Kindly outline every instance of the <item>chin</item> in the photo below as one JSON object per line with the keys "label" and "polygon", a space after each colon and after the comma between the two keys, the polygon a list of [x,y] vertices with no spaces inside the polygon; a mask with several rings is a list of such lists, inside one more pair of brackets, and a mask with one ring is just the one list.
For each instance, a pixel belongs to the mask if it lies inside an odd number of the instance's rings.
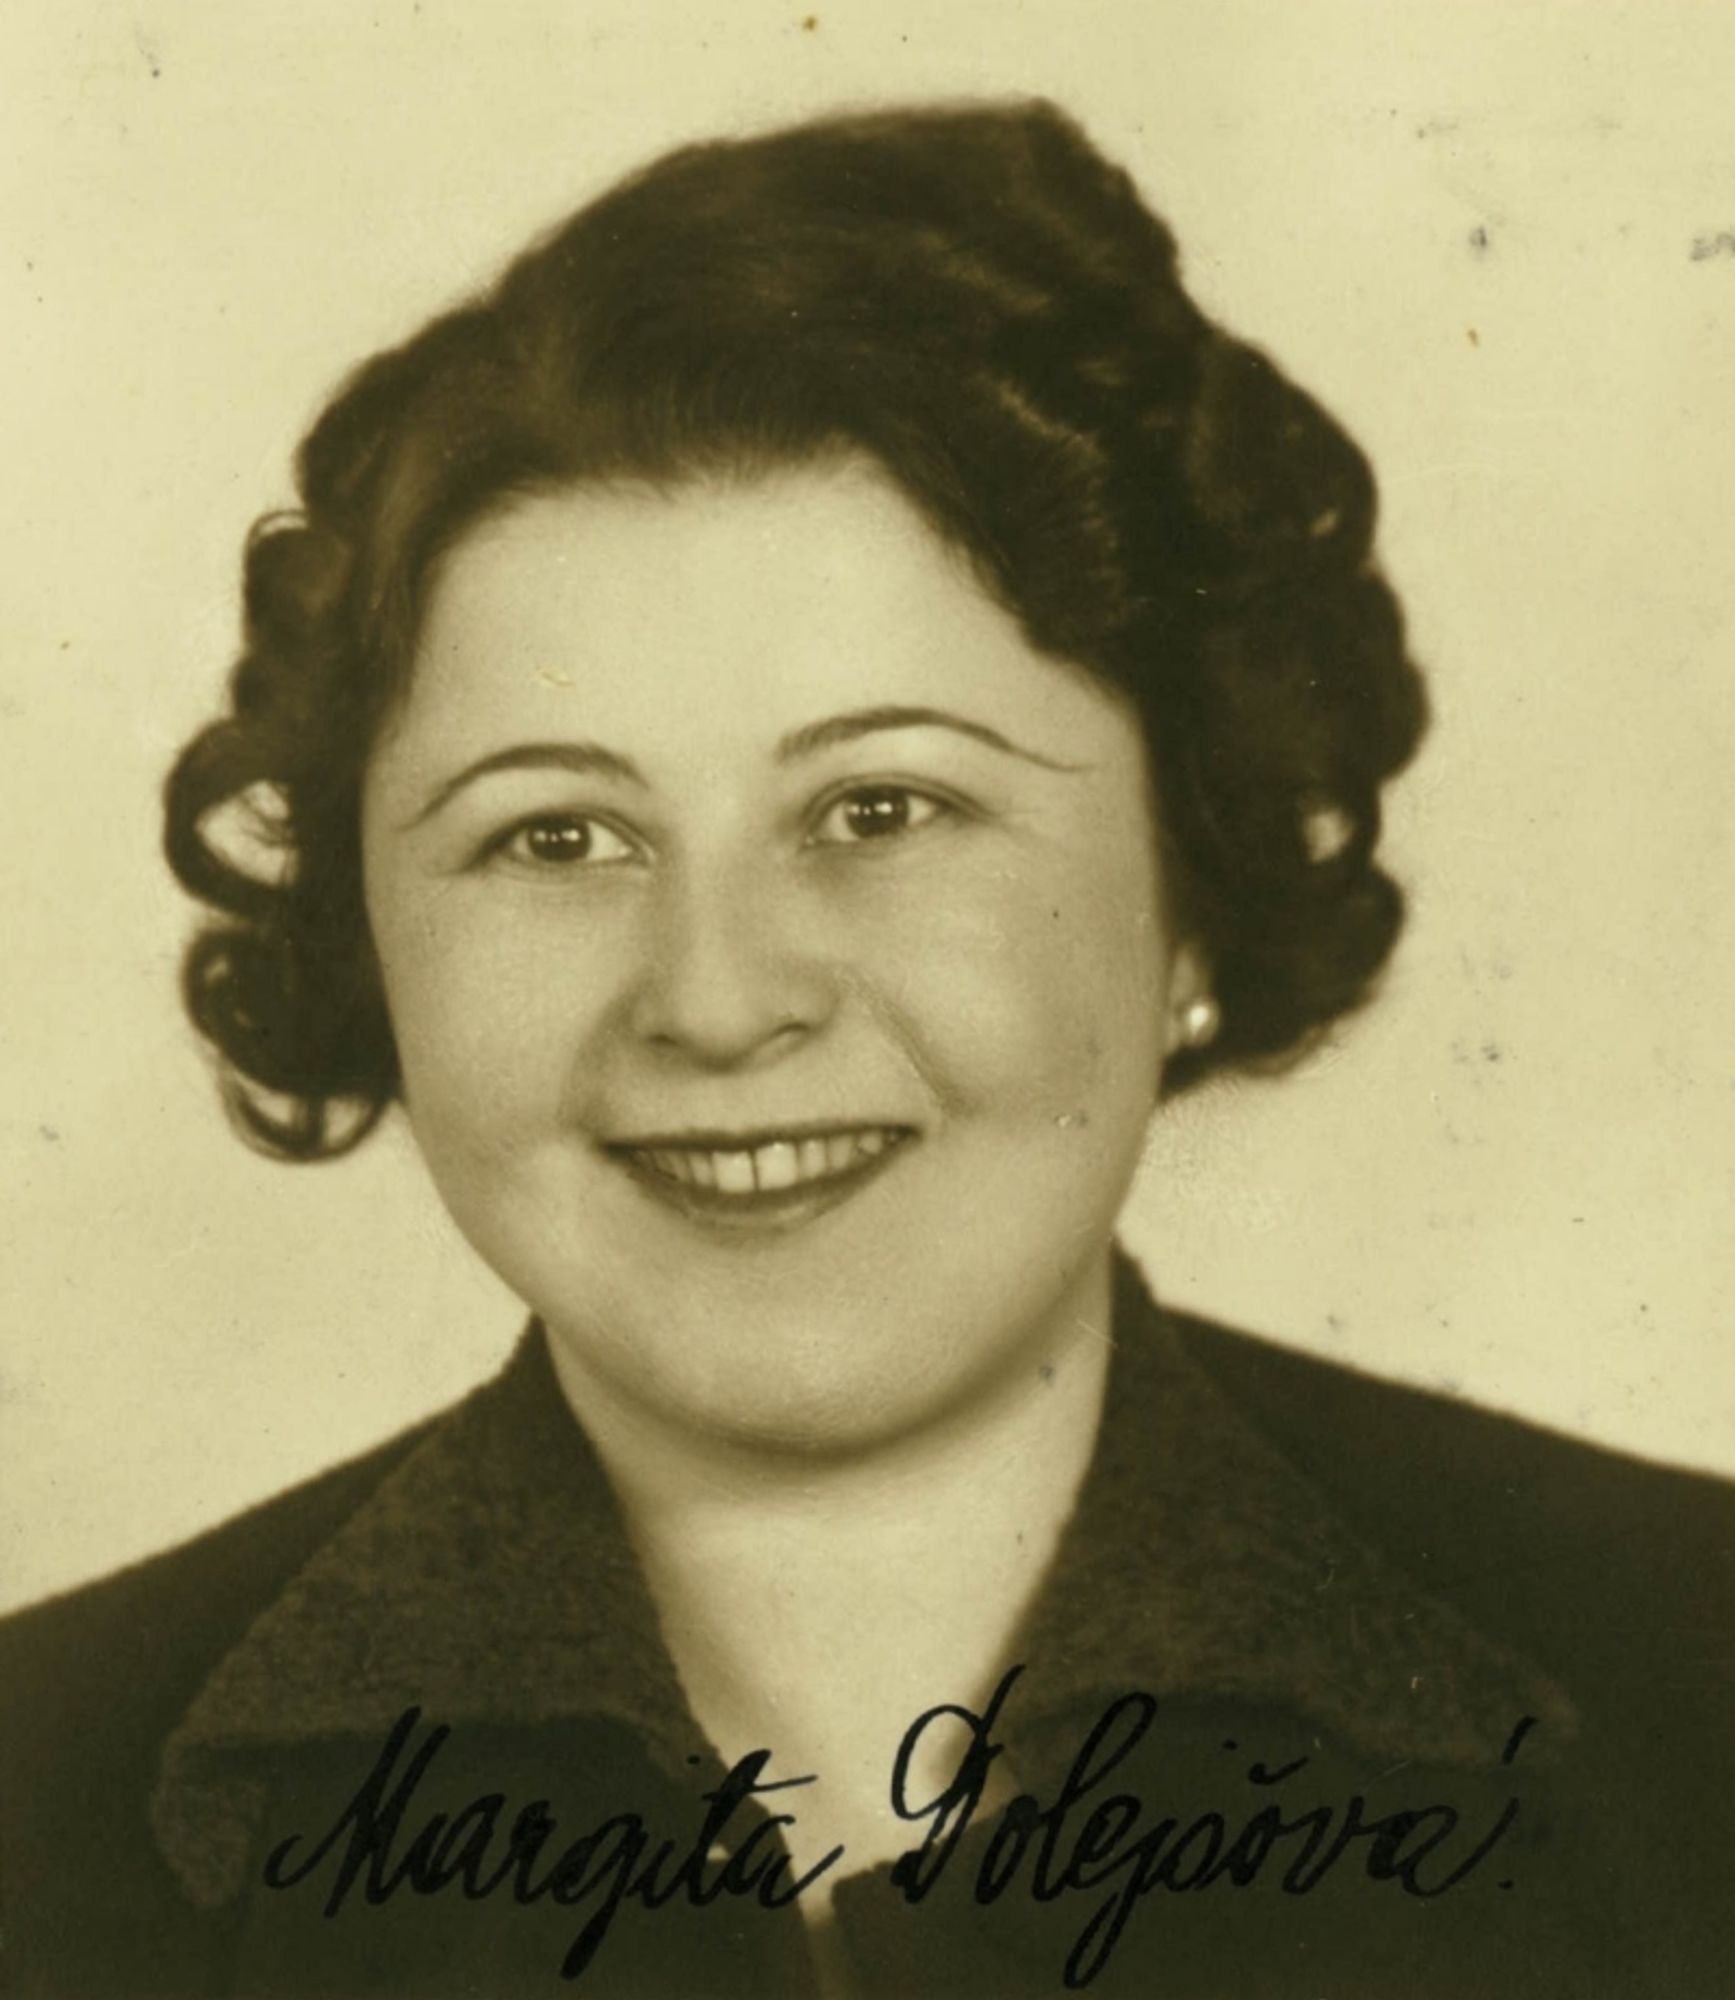
{"label": "chin", "polygon": [[1065,1271],[1016,1256],[1011,1245],[977,1238],[967,1263],[951,1250],[953,1282],[936,1296],[933,1256],[908,1258],[902,1271],[863,1272],[844,1259],[797,1291],[775,1281],[770,1271],[705,1286],[635,1287],[630,1297],[603,1298],[601,1278],[588,1291],[594,1309],[583,1319],[544,1315],[577,1380],[568,1385],[583,1420],[588,1392],[664,1432],[751,1452],[820,1459],[859,1455],[940,1431],[994,1401],[1007,1386],[1027,1382],[1053,1341],[1070,1333],[1076,1315],[1056,1311],[1076,1298],[1098,1260]]}
{"label": "chin", "polygon": [[809,1309],[693,1317],[675,1310],[640,1323],[639,1337],[567,1346],[581,1374],[617,1403],[630,1405],[665,1431],[744,1449],[809,1456],[851,1455],[926,1427],[966,1393],[967,1370],[942,1366],[931,1344],[904,1335],[890,1339],[878,1314],[827,1312]]}

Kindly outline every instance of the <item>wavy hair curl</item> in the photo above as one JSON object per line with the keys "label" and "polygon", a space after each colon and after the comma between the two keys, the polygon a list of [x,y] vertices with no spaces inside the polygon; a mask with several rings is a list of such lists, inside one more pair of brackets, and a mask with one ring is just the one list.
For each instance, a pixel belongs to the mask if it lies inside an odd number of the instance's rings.
{"label": "wavy hair curl", "polygon": [[[358,800],[369,747],[406,682],[433,565],[471,525],[515,497],[590,481],[742,476],[846,450],[872,455],[1041,648],[1126,692],[1143,722],[1178,916],[1209,961],[1223,1024],[1212,1046],[1175,1057],[1166,1085],[1184,1089],[1218,1067],[1288,1058],[1368,994],[1400,930],[1402,896],[1374,859],[1382,786],[1413,754],[1426,714],[1395,599],[1372,562],[1375,485],[1356,444],[1261,353],[1208,321],[1181,286],[1172,234],[1065,114],[1035,102],[833,117],[760,137],[685,147],[621,183],[523,254],[488,291],[361,367],[322,413],[297,454],[298,509],[260,522],[245,548],[244,645],[223,714],[185,747],[166,784],[166,851],[176,875],[214,913],[187,950],[183,990],[192,1021],[217,1052],[230,1109],[255,1145],[292,1160],[328,1157],[358,1142],[398,1094],[398,1067],[362,898]],[[235,852],[235,812],[277,851],[273,868]]]}

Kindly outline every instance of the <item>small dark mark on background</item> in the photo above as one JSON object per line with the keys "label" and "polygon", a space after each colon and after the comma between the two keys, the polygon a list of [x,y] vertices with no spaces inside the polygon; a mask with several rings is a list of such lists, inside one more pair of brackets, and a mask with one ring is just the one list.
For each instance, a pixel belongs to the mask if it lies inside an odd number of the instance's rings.
{"label": "small dark mark on background", "polygon": [[58,1142],[61,1136],[57,1129],[45,1124],[39,1126],[39,1132],[44,1139],[51,1142]]}
{"label": "small dark mark on background", "polygon": [[1490,246],[1490,240],[1486,228],[1479,224],[1470,234],[1469,241],[1472,247],[1479,252],[1486,252]]}
{"label": "small dark mark on background", "polygon": [[818,28],[818,18],[815,14],[805,17],[802,23],[803,31],[812,32]]}
{"label": "small dark mark on background", "polygon": [[1467,337],[1471,346],[1479,348],[1480,343],[1477,330],[1474,327],[1467,329]]}
{"label": "small dark mark on background", "polygon": [[1711,233],[1702,234],[1695,238],[1690,251],[1691,261],[1705,261],[1720,255],[1735,255],[1735,229],[1726,229]]}

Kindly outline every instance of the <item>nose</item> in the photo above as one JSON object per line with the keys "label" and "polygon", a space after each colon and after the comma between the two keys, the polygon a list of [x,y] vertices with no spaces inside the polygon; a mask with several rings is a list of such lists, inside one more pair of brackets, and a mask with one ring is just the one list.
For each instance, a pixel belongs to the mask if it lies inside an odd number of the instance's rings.
{"label": "nose", "polygon": [[835,985],[811,938],[804,938],[795,888],[773,871],[739,867],[730,870],[670,871],[659,885],[648,919],[646,946],[631,1009],[632,1025],[642,1044],[709,1069],[737,1068],[773,1059],[822,1028],[835,1007]]}

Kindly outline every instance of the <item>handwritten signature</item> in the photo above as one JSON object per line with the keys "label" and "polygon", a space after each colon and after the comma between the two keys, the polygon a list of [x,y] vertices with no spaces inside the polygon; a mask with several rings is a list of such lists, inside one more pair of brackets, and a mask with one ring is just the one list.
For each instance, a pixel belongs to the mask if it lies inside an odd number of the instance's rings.
{"label": "handwritten signature", "polygon": [[[575,1980],[591,1962],[621,1910],[745,1898],[768,1910],[784,1909],[845,1860],[841,1844],[796,1874],[781,1831],[797,1825],[793,1813],[756,1810],[743,1834],[742,1808],[815,1782],[812,1775],[769,1779],[770,1749],[745,1755],[701,1801],[707,1810],[688,1839],[660,1837],[635,1812],[616,1812],[566,1844],[545,1799],[516,1809],[498,1791],[412,1824],[414,1796],[451,1734],[445,1725],[423,1726],[414,1706],[395,1721],[362,1784],[322,1835],[290,1834],[271,1849],[262,1878],[273,1891],[295,1889],[335,1862],[323,1914],[335,1918],[358,1886],[367,1904],[452,1891],[479,1902],[502,1892],[521,1907],[544,1901],[574,1908],[596,1899],[561,1962],[562,1977]],[[978,1860],[969,1893],[984,1906],[1019,1891],[1042,1903],[1068,1896],[1096,1897],[1064,1965],[1065,1985],[1080,1990],[1102,1973],[1140,1900],[1152,1893],[1249,1888],[1269,1869],[1286,1895],[1306,1896],[1353,1853],[1368,1880],[1432,1900],[1460,1886],[1489,1859],[1519,1814],[1513,1797],[1479,1838],[1460,1834],[1460,1814],[1447,1803],[1410,1806],[1370,1818],[1363,1796],[1286,1811],[1274,1798],[1234,1828],[1220,1811],[1152,1818],[1142,1798],[1107,1783],[1156,1724],[1157,1696],[1135,1690],[1109,1703],[1084,1739],[1052,1800],[1021,1793],[1002,1809]],[[926,1830],[891,1869],[891,1884],[909,1905],[921,1904],[948,1872],[983,1802],[990,1771],[1003,1752],[994,1728],[1023,1667],[1013,1667],[980,1712],[941,1703],[914,1719],[898,1746],[889,1784],[897,1816]],[[924,1734],[943,1719],[963,1723],[968,1738],[951,1779],[934,1798],[910,1798],[910,1769]],[[1304,1756],[1275,1769],[1253,1762],[1248,1781],[1267,1791],[1294,1780],[1310,1760]],[[1512,1730],[1502,1761],[1510,1767],[1536,1719],[1526,1716]]]}

